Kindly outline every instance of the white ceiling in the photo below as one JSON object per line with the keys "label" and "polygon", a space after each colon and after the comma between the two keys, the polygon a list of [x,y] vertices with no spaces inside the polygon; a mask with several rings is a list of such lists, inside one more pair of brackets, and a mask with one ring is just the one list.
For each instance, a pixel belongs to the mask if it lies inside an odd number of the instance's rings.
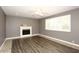
{"label": "white ceiling", "polygon": [[29,18],[38,19],[46,17],[57,14],[63,12],[68,11],[74,9],[79,8],[78,6],[36,6],[38,7],[34,6],[2,6],[2,8],[6,15],[15,16],[25,17]]}

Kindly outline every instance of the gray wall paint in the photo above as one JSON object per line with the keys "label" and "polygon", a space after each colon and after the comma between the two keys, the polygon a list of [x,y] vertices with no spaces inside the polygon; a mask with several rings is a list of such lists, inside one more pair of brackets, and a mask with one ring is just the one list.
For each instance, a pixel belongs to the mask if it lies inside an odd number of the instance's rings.
{"label": "gray wall paint", "polygon": [[23,24],[28,26],[32,26],[32,33],[34,34],[38,34],[39,32],[39,21],[37,20],[29,19],[21,17],[8,16],[6,16],[6,36],[7,38],[11,37],[15,37],[20,36],[20,25]]}
{"label": "gray wall paint", "polygon": [[51,17],[63,16],[61,15],[71,14],[71,32],[67,32],[55,31],[51,30],[53,31],[47,30],[45,30],[45,19],[41,20],[40,21],[40,33],[45,35],[49,36],[60,39],[71,42],[74,41],[75,41],[75,43],[79,44],[79,9],[76,9],[71,11],[60,13],[62,14],[58,14]]}
{"label": "gray wall paint", "polygon": [[21,24],[26,24],[28,26],[33,26],[33,34],[38,34],[39,33],[50,36],[52,37],[61,39],[67,41],[72,42],[70,41],[75,41],[75,43],[79,44],[79,25],[78,27],[79,23],[79,9],[75,9],[75,10],[65,12],[55,15],[51,16],[54,17],[60,16],[64,15],[71,14],[71,32],[67,32],[55,31],[45,30],[45,19],[39,20],[41,21],[37,20],[34,20],[20,17],[8,16],[6,16],[6,35],[7,39],[9,37],[16,37],[20,35],[20,31],[19,28]]}
{"label": "gray wall paint", "polygon": [[5,38],[5,15],[1,8],[0,6],[0,47],[3,42]]}

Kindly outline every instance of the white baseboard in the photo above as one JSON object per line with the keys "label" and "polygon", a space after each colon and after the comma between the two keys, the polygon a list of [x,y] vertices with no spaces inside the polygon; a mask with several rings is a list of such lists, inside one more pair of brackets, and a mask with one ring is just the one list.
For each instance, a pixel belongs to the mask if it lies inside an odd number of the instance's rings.
{"label": "white baseboard", "polygon": [[0,47],[0,52],[3,46],[6,41],[5,39],[4,41]]}
{"label": "white baseboard", "polygon": [[[34,34],[31,36],[27,36],[30,37],[35,36],[39,36],[50,40],[58,43],[66,46],[71,47],[75,49],[79,50],[79,45],[77,44],[66,41],[56,38],[51,37],[46,35],[40,34]],[[26,37],[22,37],[18,36],[20,37],[16,37],[6,38],[5,40],[1,46],[0,48],[3,46],[6,40],[16,39],[21,38],[28,38]]]}
{"label": "white baseboard", "polygon": [[41,34],[34,34],[31,36],[39,36]]}
{"label": "white baseboard", "polygon": [[34,36],[38,36],[40,34],[34,34],[32,35],[25,36],[21,37],[23,36],[14,37],[6,38],[5,40],[17,39],[22,38],[26,38]]}
{"label": "white baseboard", "polygon": [[38,34],[34,34],[30,36],[20,37],[22,36],[15,37],[5,38],[5,39],[1,46],[0,45],[0,50],[1,50],[3,46],[7,39],[8,40],[17,39],[22,38],[26,38],[36,36],[40,35]]}
{"label": "white baseboard", "polygon": [[56,38],[51,37],[46,35],[39,34],[39,36],[53,41],[66,46],[71,47],[75,49],[79,50],[79,45],[77,44],[66,41]]}

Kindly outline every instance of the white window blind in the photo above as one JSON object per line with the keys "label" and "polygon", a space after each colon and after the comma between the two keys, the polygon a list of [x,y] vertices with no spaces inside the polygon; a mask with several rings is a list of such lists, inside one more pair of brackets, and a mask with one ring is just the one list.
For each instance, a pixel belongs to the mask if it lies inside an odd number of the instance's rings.
{"label": "white window blind", "polygon": [[70,32],[71,30],[71,15],[63,15],[65,16],[61,16],[48,19],[45,20],[45,28],[46,30],[50,30],[63,31]]}

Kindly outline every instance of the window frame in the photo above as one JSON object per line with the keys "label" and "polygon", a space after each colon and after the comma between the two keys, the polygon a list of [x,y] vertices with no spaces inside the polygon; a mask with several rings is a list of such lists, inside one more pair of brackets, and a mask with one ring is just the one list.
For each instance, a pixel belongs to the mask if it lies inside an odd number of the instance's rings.
{"label": "window frame", "polygon": [[[71,32],[71,15],[69,14],[68,15],[58,16],[58,17],[48,18],[48,19],[45,19],[45,30],[52,30],[52,31],[63,31],[63,32]],[[61,21],[64,20],[63,18],[65,17],[68,17],[68,20],[67,20],[68,24],[67,25],[68,25],[68,29],[60,29],[58,30],[58,28],[57,29],[56,28],[53,29],[53,28],[50,28],[52,25],[54,26],[53,24],[51,25],[51,24],[47,25],[47,20],[49,23],[51,23],[50,21],[52,21],[53,19],[56,19],[56,18],[62,18],[62,20]],[[65,19],[65,22],[66,22],[66,19]],[[50,27],[48,27],[50,25]],[[49,20],[51,20],[49,21]],[[55,25],[55,26],[57,26]],[[58,19],[57,20],[58,20]],[[48,27],[48,28],[47,27]],[[62,27],[63,28],[63,27]]]}

